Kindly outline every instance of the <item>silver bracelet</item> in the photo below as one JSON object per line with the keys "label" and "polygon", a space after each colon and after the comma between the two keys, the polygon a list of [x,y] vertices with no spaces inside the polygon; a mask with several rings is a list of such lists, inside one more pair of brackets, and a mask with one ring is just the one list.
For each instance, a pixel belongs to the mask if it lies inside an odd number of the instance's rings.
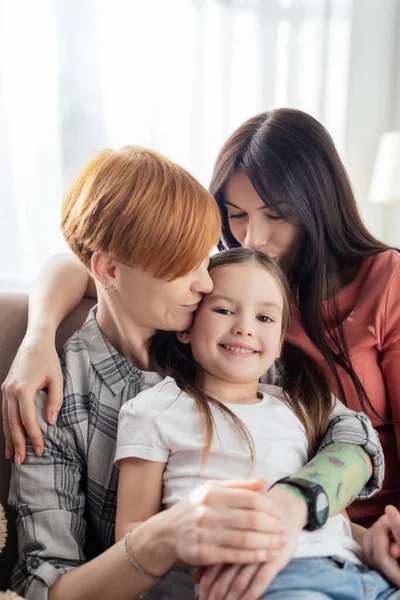
{"label": "silver bracelet", "polygon": [[135,569],[144,577],[156,583],[160,583],[163,579],[163,577],[157,576],[151,573],[146,570],[138,563],[131,550],[129,544],[129,539],[130,533],[126,533],[124,537],[124,553],[126,558]]}

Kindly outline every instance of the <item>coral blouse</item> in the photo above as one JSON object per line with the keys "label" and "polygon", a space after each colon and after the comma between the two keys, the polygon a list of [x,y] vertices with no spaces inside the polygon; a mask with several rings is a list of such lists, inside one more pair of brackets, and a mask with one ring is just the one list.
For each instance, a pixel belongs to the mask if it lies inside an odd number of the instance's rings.
{"label": "coral blouse", "polygon": [[[350,357],[354,368],[370,400],[378,414],[388,421],[399,421],[398,425],[383,423],[370,410],[366,411],[379,435],[385,458],[385,476],[382,490],[370,499],[354,502],[348,510],[350,518],[361,525],[368,527],[382,514],[386,505],[392,504],[399,508],[400,494],[400,254],[394,250],[388,250],[364,260],[355,279],[337,295],[339,313],[348,345]],[[313,345],[303,328],[299,311],[294,307],[294,319],[288,339],[313,357],[324,369],[336,388],[334,380],[326,363],[318,349]],[[362,411],[357,395],[350,378],[342,368],[337,367],[345,393],[348,407],[356,411]]]}

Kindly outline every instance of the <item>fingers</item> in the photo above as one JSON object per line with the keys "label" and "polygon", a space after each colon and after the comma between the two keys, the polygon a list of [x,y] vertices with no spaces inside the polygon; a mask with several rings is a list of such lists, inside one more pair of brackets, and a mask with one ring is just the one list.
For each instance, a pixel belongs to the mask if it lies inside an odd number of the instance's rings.
{"label": "fingers", "polygon": [[223,487],[227,487],[240,488],[258,491],[264,490],[267,484],[267,480],[264,478],[257,478],[259,479],[247,480],[232,480],[218,481],[208,482]]}
{"label": "fingers", "polygon": [[7,412],[3,415],[3,419],[7,420],[9,430],[11,438],[12,452],[14,455],[14,460],[16,464],[20,464],[25,460],[26,452],[26,440],[20,416],[17,399],[11,398],[7,393]]}
{"label": "fingers", "polygon": [[207,527],[200,530],[198,536],[198,543],[203,544],[228,547],[233,549],[240,548],[248,550],[257,549],[280,550],[287,542],[285,534],[277,534],[261,533],[257,531],[230,529],[219,527],[213,528]]}
{"label": "fingers", "polygon": [[21,464],[26,459],[26,440],[25,431],[30,438],[36,454],[40,457],[43,453],[44,444],[42,433],[38,423],[37,414],[35,405],[36,389],[27,387],[10,388],[5,381],[2,387],[3,399],[2,415],[3,421],[3,427],[6,443],[6,458],[9,459],[13,454],[15,464]]}
{"label": "fingers", "polygon": [[[35,402],[36,393],[34,390],[31,397],[26,396],[25,398],[19,400],[20,421],[26,432],[22,431],[24,438],[24,449],[26,449],[26,439],[25,435],[27,435],[31,440],[32,445],[37,456],[42,456],[44,447],[43,436],[38,421],[37,412]],[[18,446],[14,440],[16,450],[16,454],[18,451]],[[18,405],[14,403],[14,407],[18,409]]]}
{"label": "fingers", "polygon": [[223,563],[241,564],[256,563],[260,563],[268,561],[275,557],[275,551],[266,549],[248,549],[229,548],[213,545],[215,544],[199,544],[196,550],[194,558],[194,562],[205,566]]}
{"label": "fingers", "polygon": [[238,508],[262,512],[278,518],[281,516],[276,506],[269,496],[260,493],[256,493],[252,490],[236,488],[213,486],[208,487],[204,486],[193,491],[202,494],[202,503],[206,505],[218,508],[228,508],[226,507]]}
{"label": "fingers", "polygon": [[10,400],[8,395],[8,421],[14,447],[14,460],[16,464],[21,464],[26,459],[26,434],[31,440],[37,456],[42,456],[44,444],[42,433],[38,423],[36,408],[35,404],[36,390],[28,387],[18,391],[16,396],[14,393]]}
{"label": "fingers", "polygon": [[400,587],[400,568],[396,559],[390,554],[390,548],[392,544],[391,533],[391,528],[389,523],[388,516],[384,513],[373,526],[365,535],[364,542],[364,550],[368,563],[372,566],[379,569],[395,586]]}
{"label": "fingers", "polygon": [[62,376],[55,379],[50,379],[48,386],[48,399],[46,409],[46,418],[47,422],[51,425],[55,425],[60,411],[62,407],[63,403],[63,380]]}
{"label": "fingers", "polygon": [[400,543],[400,514],[397,508],[391,505],[387,505],[385,509],[385,514],[387,518],[389,527],[391,531],[393,537],[395,542]]}
{"label": "fingers", "polygon": [[[210,593],[215,583],[223,572],[228,572],[232,571],[234,572],[240,568],[240,565],[228,565],[218,564],[209,567],[205,570],[200,582],[200,593],[199,600],[210,600]],[[219,596],[222,598],[224,596]]]}
{"label": "fingers", "polygon": [[398,559],[400,558],[400,544],[396,543],[398,542],[393,542],[390,546],[390,554],[393,558]]}
{"label": "fingers", "polygon": [[235,578],[231,581],[228,593],[226,596],[225,600],[239,600],[252,584],[254,577],[258,570],[258,569],[262,568],[262,565],[244,565],[237,574]]}
{"label": "fingers", "polygon": [[8,421],[8,404],[6,394],[2,385],[2,419],[3,431],[5,439],[5,456],[7,460],[10,459],[13,454],[14,448],[12,439],[11,432]]}
{"label": "fingers", "polygon": [[276,562],[272,562],[266,564],[260,565],[247,587],[244,593],[240,596],[240,600],[258,600],[266,591],[279,571],[280,571]]}
{"label": "fingers", "polygon": [[214,532],[222,528],[234,530],[235,534],[240,535],[244,531],[253,532],[257,532],[261,534],[274,534],[278,535],[285,534],[281,521],[270,515],[262,511],[233,508],[226,508],[225,512],[213,507],[206,510],[204,510],[199,520],[199,525],[213,530]]}

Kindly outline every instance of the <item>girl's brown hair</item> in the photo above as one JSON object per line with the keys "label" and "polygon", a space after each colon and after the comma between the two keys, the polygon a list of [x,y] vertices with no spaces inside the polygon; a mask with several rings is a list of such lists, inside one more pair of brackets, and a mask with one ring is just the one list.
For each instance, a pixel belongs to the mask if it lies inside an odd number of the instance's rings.
{"label": "girl's brown hair", "polygon": [[154,151],[127,145],[119,151],[105,150],[92,159],[81,171],[65,196],[62,211],[62,230],[66,241],[77,256],[90,271],[92,254],[97,250],[107,250],[112,257],[128,266],[140,268],[159,278],[171,280],[184,275],[196,268],[218,242],[221,229],[221,218],[215,200],[199,182],[181,167]]}
{"label": "girl's brown hair", "polygon": [[[310,456],[314,455],[327,428],[332,410],[332,396],[330,387],[324,373],[310,357],[291,344],[284,342],[282,347],[279,377],[285,400],[304,426],[309,443]],[[251,436],[243,422],[223,403],[207,395],[203,390],[202,371],[193,358],[190,345],[181,343],[174,332],[157,332],[151,339],[149,345],[150,367],[165,376],[172,377],[180,389],[193,397],[205,423],[205,435],[202,468],[205,463],[211,446],[215,425],[211,405],[215,406],[225,414],[250,448],[252,460],[254,460],[254,446]],[[282,331],[281,335],[283,340],[290,324],[290,304],[291,294],[286,278],[277,264],[260,251],[240,248],[219,252],[210,259],[209,271],[231,265],[255,262],[261,266],[274,277],[281,289],[283,300],[282,323]]]}
{"label": "girl's brown hair", "polygon": [[300,313],[303,326],[309,338],[321,353],[331,371],[340,398],[346,405],[346,399],[338,368],[342,368],[349,376],[356,391],[363,411],[367,411],[367,407],[380,419],[352,365],[336,299],[340,286],[340,276],[344,268],[358,266],[364,258],[384,251],[390,248],[373,237],[361,220],[347,174],[330,135],[318,121],[302,111],[282,108],[260,114],[245,122],[227,140],[218,157],[209,189],[220,206],[223,223],[223,237],[220,247],[236,247],[240,245],[232,235],[224,199],[224,187],[233,173],[239,169],[247,175],[263,203],[285,219],[279,203],[284,202],[297,218],[304,231],[304,240],[288,276],[291,289]]}

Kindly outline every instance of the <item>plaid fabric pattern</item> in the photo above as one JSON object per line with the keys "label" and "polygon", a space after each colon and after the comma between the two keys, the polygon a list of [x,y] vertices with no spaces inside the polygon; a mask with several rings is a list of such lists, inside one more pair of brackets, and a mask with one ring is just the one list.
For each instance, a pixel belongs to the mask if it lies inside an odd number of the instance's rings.
{"label": "plaid fabric pattern", "polygon": [[[45,439],[45,454],[40,458],[36,457],[32,446],[28,445],[26,462],[19,466],[13,465],[9,501],[16,510],[19,546],[19,560],[13,574],[13,588],[29,599],[40,600],[48,597],[48,590],[63,573],[84,563],[86,559],[102,552],[113,544],[118,471],[113,464],[120,407],[129,399],[136,396],[144,387],[145,377],[112,347],[99,328],[93,309],[82,329],[71,337],[64,347],[60,358],[64,377],[64,404],[55,427],[49,426],[45,420],[46,392],[39,392],[37,398],[40,425]],[[152,384],[161,379],[154,374]]]}
{"label": "plaid fabric pattern", "polygon": [[[111,546],[114,541],[114,530],[118,471],[113,464],[120,407],[129,399],[135,397],[142,389],[161,380],[156,374],[145,375],[122,357],[103,335],[97,324],[94,308],[83,326],[65,345],[61,357],[64,379],[64,404],[55,427],[49,426],[45,420],[46,392],[38,392],[37,401],[40,425],[45,439],[45,453],[41,458],[37,458],[28,440],[27,459],[23,465],[13,466],[9,502],[16,509],[19,545],[19,560],[13,574],[13,588],[29,600],[44,600],[48,598],[48,590],[61,575]],[[370,453],[375,465],[374,483],[362,492],[366,496],[377,490],[383,475],[383,460],[380,445],[367,417],[347,411],[346,415],[339,415],[332,421],[321,448],[332,442],[343,441],[361,445]]]}

